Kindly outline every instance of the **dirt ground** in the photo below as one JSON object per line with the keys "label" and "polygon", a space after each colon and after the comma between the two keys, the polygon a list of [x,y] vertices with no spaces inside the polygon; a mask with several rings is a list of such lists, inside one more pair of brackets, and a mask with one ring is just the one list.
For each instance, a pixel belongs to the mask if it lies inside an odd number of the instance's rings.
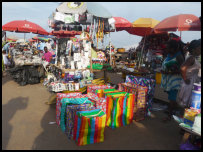
{"label": "dirt ground", "polygon": [[[42,84],[20,86],[7,75],[2,78],[2,149],[5,150],[72,150],[141,150],[178,150],[180,145],[182,136],[179,132],[180,130],[177,123],[173,121],[168,123],[164,123],[160,120],[166,115],[162,112],[153,112],[151,117],[147,117],[145,120],[138,122],[134,122],[130,125],[118,128],[114,130],[105,127],[105,132],[104,134],[105,138],[103,143],[100,143],[83,146],[77,146],[74,141],[68,139],[67,137],[56,124],[49,124],[49,122],[55,122],[55,105],[47,105],[45,104],[49,99],[51,95]],[[119,81],[112,73],[112,81]]]}

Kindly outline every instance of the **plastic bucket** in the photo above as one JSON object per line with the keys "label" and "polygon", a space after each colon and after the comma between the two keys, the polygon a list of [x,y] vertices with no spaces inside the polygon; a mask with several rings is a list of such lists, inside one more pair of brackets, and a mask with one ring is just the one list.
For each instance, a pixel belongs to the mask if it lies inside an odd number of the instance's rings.
{"label": "plastic bucket", "polygon": [[193,90],[192,92],[191,101],[190,107],[197,109],[200,109],[201,107],[201,91],[197,91]]}

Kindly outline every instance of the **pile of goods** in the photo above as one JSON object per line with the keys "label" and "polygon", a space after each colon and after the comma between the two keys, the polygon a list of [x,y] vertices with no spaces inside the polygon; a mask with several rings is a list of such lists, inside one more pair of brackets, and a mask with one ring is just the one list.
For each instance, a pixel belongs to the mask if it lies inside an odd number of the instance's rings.
{"label": "pile of goods", "polygon": [[185,110],[184,117],[182,123],[179,124],[179,125],[187,128],[188,129],[193,130],[193,131],[198,133],[201,134],[201,83],[197,84],[199,83],[194,83],[192,93],[190,104],[190,108],[186,108]]}
{"label": "pile of goods", "polygon": [[57,93],[56,104],[56,122],[58,126],[60,126],[61,130],[67,135],[69,139],[75,140],[76,144],[80,146],[90,144],[102,142],[104,141],[104,135],[105,127],[109,127],[113,129],[123,126],[129,125],[133,120],[133,114],[135,98],[135,95],[130,93],[124,92],[117,90],[110,86],[104,85],[92,85],[87,87],[87,94],[81,94],[81,92],[67,93]]}
{"label": "pile of goods", "polygon": [[119,84],[119,90],[121,91],[125,91],[129,93],[131,93],[135,95],[135,108],[134,110],[136,119],[140,120],[144,119],[145,116],[151,114],[151,110],[153,101],[154,93],[156,82],[154,79],[140,77],[129,75],[127,75],[126,78],[125,83],[123,83]]}
{"label": "pile of goods", "polygon": [[40,79],[43,78],[44,73],[39,71],[39,67],[35,66],[25,66],[21,67],[15,67],[9,70],[9,72],[11,76],[14,80],[15,81],[21,85],[22,86],[29,84],[35,84],[40,83]]}
{"label": "pile of goods", "polygon": [[63,72],[61,69],[54,66],[50,66],[47,71],[48,71],[47,78],[44,79],[44,85],[47,86],[48,90],[52,92],[72,91],[80,91],[81,88],[86,87],[87,84],[92,84],[93,76],[92,74],[91,76],[90,70],[81,70],[67,71]]}

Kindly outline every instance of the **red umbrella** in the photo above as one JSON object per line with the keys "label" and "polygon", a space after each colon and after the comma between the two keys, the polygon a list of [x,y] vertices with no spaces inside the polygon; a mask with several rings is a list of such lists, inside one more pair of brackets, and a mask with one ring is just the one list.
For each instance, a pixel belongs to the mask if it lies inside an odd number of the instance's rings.
{"label": "red umbrella", "polygon": [[190,14],[179,14],[181,15],[177,15],[169,17],[165,19],[155,26],[154,29],[155,32],[160,31],[178,31],[176,30],[181,31],[201,31],[201,23],[199,18],[194,15]]}
{"label": "red umbrella", "polygon": [[119,31],[126,30],[131,27],[132,27],[132,23],[125,19],[121,17],[112,17],[115,19],[115,23],[116,31]]}
{"label": "red umbrella", "polygon": [[17,32],[22,33],[30,33],[30,32],[35,34],[48,35],[48,32],[45,30],[40,26],[32,22],[25,20],[15,20],[17,21],[12,21],[2,26],[2,30],[5,31]]}

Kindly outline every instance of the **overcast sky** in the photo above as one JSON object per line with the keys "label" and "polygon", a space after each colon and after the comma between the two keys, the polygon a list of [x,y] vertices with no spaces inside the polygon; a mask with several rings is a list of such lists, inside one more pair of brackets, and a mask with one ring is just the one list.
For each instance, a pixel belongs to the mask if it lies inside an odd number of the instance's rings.
{"label": "overcast sky", "polygon": [[[136,20],[141,17],[148,18],[152,18],[160,21],[170,16],[181,14],[192,14],[197,16],[201,16],[201,2],[98,2],[107,9],[108,9],[112,16],[118,17],[122,17],[126,19],[131,22]],[[15,20],[23,20],[25,19],[38,24],[48,31],[52,31],[48,26],[48,18],[52,12],[54,12],[56,8],[59,4],[56,2],[2,2],[2,26],[8,22]],[[141,37],[134,35],[129,34],[125,31],[111,33],[111,39],[113,44],[117,47],[122,47],[139,43]],[[182,34],[182,39],[184,42],[188,42],[192,40],[201,38],[201,32],[197,31],[198,32],[188,31],[184,31]],[[23,34],[19,34],[8,32],[8,35],[16,35],[19,37],[23,37]],[[32,34],[26,34],[26,37],[30,37],[35,36]],[[179,31],[175,33],[179,35]]]}

